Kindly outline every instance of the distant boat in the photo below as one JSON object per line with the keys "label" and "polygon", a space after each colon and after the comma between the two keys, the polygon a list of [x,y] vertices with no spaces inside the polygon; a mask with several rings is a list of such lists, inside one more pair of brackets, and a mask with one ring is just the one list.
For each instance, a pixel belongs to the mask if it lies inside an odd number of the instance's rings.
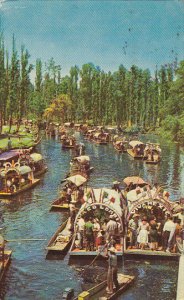
{"label": "distant boat", "polygon": [[143,159],[145,158],[144,154],[144,150],[146,145],[140,141],[134,140],[135,141],[130,141],[129,144],[129,148],[127,149],[127,153],[135,159]]}

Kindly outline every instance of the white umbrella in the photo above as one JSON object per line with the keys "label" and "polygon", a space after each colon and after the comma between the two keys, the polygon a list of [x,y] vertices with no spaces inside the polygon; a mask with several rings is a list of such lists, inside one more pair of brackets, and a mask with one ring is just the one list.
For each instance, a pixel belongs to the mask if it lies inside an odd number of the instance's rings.
{"label": "white umbrella", "polygon": [[78,174],[79,175],[76,175],[66,178],[66,181],[69,181],[73,183],[77,186],[80,186],[86,182],[88,180],[86,178]]}

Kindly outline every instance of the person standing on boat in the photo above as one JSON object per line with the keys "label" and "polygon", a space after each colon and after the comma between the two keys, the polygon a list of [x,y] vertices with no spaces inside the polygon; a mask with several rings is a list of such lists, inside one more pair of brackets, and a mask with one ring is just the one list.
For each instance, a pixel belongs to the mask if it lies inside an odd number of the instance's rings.
{"label": "person standing on boat", "polygon": [[142,218],[142,221],[139,226],[138,231],[139,233],[137,239],[138,244],[139,242],[140,247],[142,250],[145,249],[146,244],[148,244],[148,235],[149,225],[147,221],[147,217],[146,216]]}
{"label": "person standing on boat", "polygon": [[172,216],[168,215],[168,218],[163,228],[163,250],[167,252],[170,252],[171,249],[172,239],[173,238],[176,227],[176,225],[173,221],[173,220]]}
{"label": "person standing on boat", "polygon": [[117,291],[119,289],[119,285],[117,277],[117,260],[116,249],[112,245],[108,250],[107,259],[108,257],[108,265],[107,282],[107,292],[108,294],[112,294],[113,292],[113,290],[114,284]]}
{"label": "person standing on boat", "polygon": [[81,215],[79,220],[78,221],[78,229],[79,245],[79,249],[83,249],[84,235],[85,222],[83,216],[84,215]]}
{"label": "person standing on boat", "polygon": [[116,236],[118,230],[118,226],[116,221],[114,220],[114,216],[112,215],[110,215],[109,219],[110,217],[110,219],[107,224],[106,231],[107,236],[106,234],[106,236],[108,242],[111,238],[112,237]]}
{"label": "person standing on boat", "polygon": [[86,251],[94,251],[94,237],[93,232],[94,224],[92,222],[92,218],[90,217],[88,221],[86,223],[84,227],[84,230],[86,242]]}
{"label": "person standing on boat", "polygon": [[139,214],[134,214],[132,218],[129,222],[130,238],[130,244],[129,249],[133,248],[134,247],[138,248],[137,247],[137,233],[139,225]]}
{"label": "person standing on boat", "polygon": [[102,236],[100,235],[101,231],[99,220],[96,218],[94,218],[93,222],[94,226],[93,228],[94,240],[96,251],[98,248],[98,237]]}
{"label": "person standing on boat", "polygon": [[73,200],[72,200],[69,205],[70,217],[71,231],[75,230],[74,229],[74,225],[76,214],[76,205],[75,207],[76,202]]}

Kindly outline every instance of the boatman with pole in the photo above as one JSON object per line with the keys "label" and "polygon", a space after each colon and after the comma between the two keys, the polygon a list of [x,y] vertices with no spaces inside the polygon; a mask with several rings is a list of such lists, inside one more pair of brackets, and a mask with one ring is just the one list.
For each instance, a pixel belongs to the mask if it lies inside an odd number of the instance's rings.
{"label": "boatman with pole", "polygon": [[106,290],[108,294],[113,294],[114,290],[114,285],[117,291],[119,288],[118,278],[117,273],[117,259],[116,250],[113,244],[108,250],[108,252],[106,255],[102,254],[101,255],[106,258],[108,259],[108,264],[107,281],[107,288]]}

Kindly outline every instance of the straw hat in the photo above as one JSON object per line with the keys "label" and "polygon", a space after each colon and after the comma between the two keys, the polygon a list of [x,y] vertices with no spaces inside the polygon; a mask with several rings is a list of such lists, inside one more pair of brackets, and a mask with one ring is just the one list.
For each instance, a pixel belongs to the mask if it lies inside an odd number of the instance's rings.
{"label": "straw hat", "polygon": [[118,181],[114,181],[113,184],[116,185],[120,184],[120,182]]}
{"label": "straw hat", "polygon": [[115,253],[116,251],[116,250],[112,245],[108,250],[111,252]]}

